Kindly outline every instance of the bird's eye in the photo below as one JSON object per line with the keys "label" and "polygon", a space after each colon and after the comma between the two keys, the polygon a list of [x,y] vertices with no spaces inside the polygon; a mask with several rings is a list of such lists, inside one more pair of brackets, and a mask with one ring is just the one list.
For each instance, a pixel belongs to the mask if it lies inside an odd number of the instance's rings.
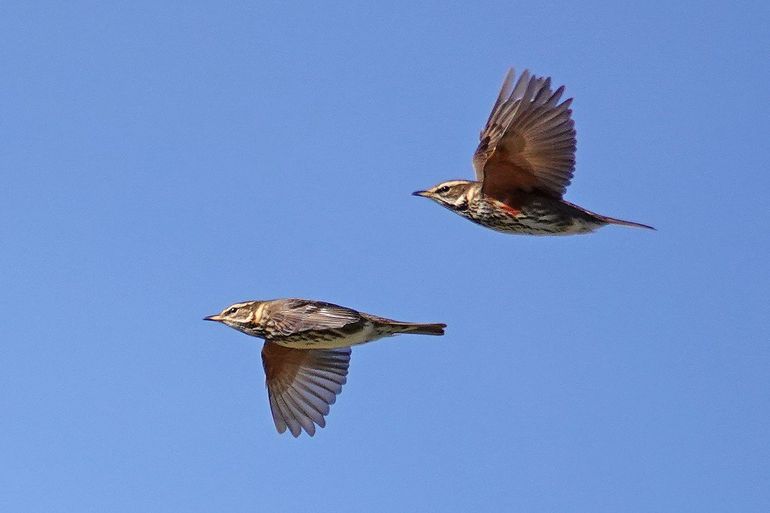
{"label": "bird's eye", "polygon": [[440,194],[442,194],[447,193],[450,189],[450,187],[448,186],[441,186],[436,192]]}
{"label": "bird's eye", "polygon": [[237,308],[231,308],[227,311],[227,315],[233,315],[237,312]]}

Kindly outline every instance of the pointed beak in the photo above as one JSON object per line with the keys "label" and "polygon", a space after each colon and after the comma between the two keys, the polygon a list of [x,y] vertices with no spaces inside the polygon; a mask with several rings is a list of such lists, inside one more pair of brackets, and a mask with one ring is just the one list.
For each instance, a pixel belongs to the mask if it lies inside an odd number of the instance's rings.
{"label": "pointed beak", "polygon": [[414,196],[427,197],[429,196],[429,192],[427,191],[416,191],[411,194]]}
{"label": "pointed beak", "polygon": [[210,321],[221,321],[221,317],[217,314],[218,315],[214,315],[208,316],[203,318],[203,320]]}

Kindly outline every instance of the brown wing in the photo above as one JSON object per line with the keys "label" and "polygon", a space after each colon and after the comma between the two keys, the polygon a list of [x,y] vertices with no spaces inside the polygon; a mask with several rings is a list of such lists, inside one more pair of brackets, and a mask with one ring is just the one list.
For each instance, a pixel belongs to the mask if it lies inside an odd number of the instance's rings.
{"label": "brown wing", "polygon": [[348,325],[362,321],[360,313],[352,309],[329,303],[302,299],[284,299],[271,302],[269,313],[269,320],[277,334],[288,335],[304,331],[319,331],[342,328]]}
{"label": "brown wing", "polygon": [[473,158],[477,179],[482,182],[482,191],[495,197],[504,198],[517,191],[537,191],[560,199],[570,182],[574,172],[576,139],[570,107],[572,99],[558,103],[564,91],[563,86],[552,92],[550,78],[532,76],[525,70],[513,86],[514,72],[509,70],[485,127],[480,134],[480,143]]}
{"label": "brown wing", "polygon": [[294,437],[298,437],[303,429],[311,436],[315,434],[316,426],[325,427],[325,418],[347,378],[351,349],[345,348],[322,350],[304,350],[287,348],[267,341],[263,347],[262,354],[271,411],[276,429],[281,434],[288,428]]}

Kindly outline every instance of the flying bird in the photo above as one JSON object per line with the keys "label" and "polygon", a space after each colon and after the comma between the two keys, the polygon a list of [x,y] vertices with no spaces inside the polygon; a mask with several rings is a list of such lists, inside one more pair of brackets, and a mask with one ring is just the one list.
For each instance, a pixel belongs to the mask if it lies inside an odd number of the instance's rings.
{"label": "flying bird", "polygon": [[278,432],[283,433],[287,429],[297,438],[303,430],[312,437],[316,431],[316,426],[325,427],[325,418],[346,381],[352,346],[399,334],[443,335],[446,325],[441,323],[420,323],[402,322],[376,316],[326,302],[303,299],[276,299],[276,300],[240,302],[227,307],[221,313],[203,318],[207,320],[219,322],[246,334],[264,339],[262,358],[273,421]]}
{"label": "flying bird", "polygon": [[550,78],[536,77],[525,70],[514,84],[515,72],[510,68],[486,124],[480,134],[480,142],[473,157],[476,181],[458,180],[445,181],[427,190],[412,193],[430,199],[442,206],[480,225],[505,233],[536,235],[564,235],[589,233],[607,224],[613,224],[655,229],[650,226],[597,214],[564,200],[563,196],[573,176],[575,162],[576,134],[570,108],[572,98],[560,102],[565,86],[552,91]]}

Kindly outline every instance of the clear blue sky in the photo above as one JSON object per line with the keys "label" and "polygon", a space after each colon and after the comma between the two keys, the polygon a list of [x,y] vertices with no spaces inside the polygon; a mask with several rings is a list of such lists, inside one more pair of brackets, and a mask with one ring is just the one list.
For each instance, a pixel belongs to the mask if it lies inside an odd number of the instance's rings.
{"label": "clear blue sky", "polygon": [[[768,158],[770,11],[765,2],[649,2],[578,2],[372,3],[132,2],[3,2],[0,9],[0,164],[2,170],[0,402],[0,510],[29,512],[478,511],[567,512],[770,512],[770,216]],[[577,171],[566,198],[599,212],[655,225],[657,233],[610,226],[591,236],[549,239],[508,236],[481,229],[410,192],[446,179],[472,177],[470,155],[508,65],[552,76],[573,97],[578,140]],[[200,319],[234,301],[289,296],[322,299],[405,320],[448,322],[445,338],[399,337],[354,349],[348,384],[316,438],[278,436],[271,422],[257,340]]]}

